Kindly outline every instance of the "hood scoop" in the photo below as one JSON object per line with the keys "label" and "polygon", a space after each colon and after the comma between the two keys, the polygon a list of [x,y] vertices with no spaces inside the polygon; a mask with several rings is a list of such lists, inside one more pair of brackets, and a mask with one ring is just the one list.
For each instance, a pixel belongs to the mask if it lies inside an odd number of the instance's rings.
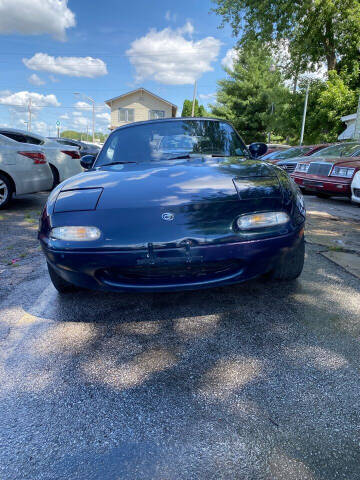
{"label": "hood scoop", "polygon": [[281,187],[277,178],[278,177],[254,177],[246,179],[237,177],[233,179],[233,182],[237,192],[240,200],[249,200],[263,198],[277,198],[282,197]]}

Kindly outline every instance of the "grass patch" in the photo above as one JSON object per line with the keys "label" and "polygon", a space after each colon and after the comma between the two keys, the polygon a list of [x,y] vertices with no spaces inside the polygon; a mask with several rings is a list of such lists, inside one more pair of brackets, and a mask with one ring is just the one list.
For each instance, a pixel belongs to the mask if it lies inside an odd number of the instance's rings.
{"label": "grass patch", "polygon": [[343,247],[339,246],[329,246],[328,249],[329,251],[340,252],[345,252],[343,253],[349,252],[349,250]]}

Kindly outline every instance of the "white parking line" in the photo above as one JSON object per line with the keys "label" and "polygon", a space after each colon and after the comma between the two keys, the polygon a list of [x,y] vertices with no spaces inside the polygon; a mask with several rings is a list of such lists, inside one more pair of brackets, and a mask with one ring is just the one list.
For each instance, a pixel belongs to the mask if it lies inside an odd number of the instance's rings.
{"label": "white parking line", "polygon": [[47,308],[55,298],[57,296],[57,292],[54,286],[50,282],[48,285],[31,306],[29,309],[29,313],[34,316],[39,317],[45,312]]}

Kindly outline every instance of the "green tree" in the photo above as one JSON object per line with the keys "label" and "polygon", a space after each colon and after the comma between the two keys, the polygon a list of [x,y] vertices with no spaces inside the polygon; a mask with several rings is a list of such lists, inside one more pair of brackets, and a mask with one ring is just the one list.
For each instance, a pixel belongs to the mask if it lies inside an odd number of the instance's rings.
{"label": "green tree", "polygon": [[[190,100],[185,99],[183,105],[182,113],[181,116],[184,117],[191,117],[192,115],[192,101]],[[194,116],[197,117],[203,117],[207,116],[207,113],[203,105],[199,105],[197,98],[195,101]]]}
{"label": "green tree", "polygon": [[335,69],[338,58],[353,58],[358,56],[360,44],[360,0],[303,0],[299,1],[289,0],[213,0],[217,5],[216,12],[223,17],[223,23],[230,23],[235,35],[241,34],[241,43],[255,39],[265,42],[272,42],[286,39],[289,43],[289,47],[293,62],[294,71],[300,72],[306,70],[309,64],[313,65],[322,62],[326,62],[328,71]]}
{"label": "green tree", "polygon": [[[87,135],[81,132],[70,130],[65,130],[61,132],[61,137],[66,138],[85,141],[92,142],[92,135]],[[104,142],[106,139],[108,135],[100,132],[95,132],[95,138],[100,140],[100,142]]]}
{"label": "green tree", "polygon": [[272,58],[269,49],[256,42],[250,42],[238,51],[238,59],[235,63],[233,70],[226,70],[228,77],[218,82],[217,101],[211,108],[214,116],[231,121],[248,142],[257,141],[265,141],[268,132],[272,132],[276,135],[282,135],[287,119],[291,95],[289,89],[284,86],[280,71],[272,68]]}
{"label": "green tree", "polygon": [[315,88],[313,92],[309,91],[312,96],[312,103],[313,107],[309,112],[305,133],[305,139],[308,143],[323,142],[333,142],[337,140],[338,136],[344,129],[344,125],[341,121],[342,116],[355,112],[357,108],[358,96],[358,92],[351,89],[337,72],[333,71],[329,73],[329,79],[320,87]]}

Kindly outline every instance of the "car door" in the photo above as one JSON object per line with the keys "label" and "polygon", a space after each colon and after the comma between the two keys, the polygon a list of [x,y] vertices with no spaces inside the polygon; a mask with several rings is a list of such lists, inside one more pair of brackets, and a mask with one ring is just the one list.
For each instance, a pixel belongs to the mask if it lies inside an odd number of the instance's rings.
{"label": "car door", "polygon": [[10,138],[0,134],[0,168],[6,172],[13,180],[15,184],[17,194],[22,194],[51,189],[52,185],[52,174],[49,166],[46,162],[39,147],[18,142]]}

